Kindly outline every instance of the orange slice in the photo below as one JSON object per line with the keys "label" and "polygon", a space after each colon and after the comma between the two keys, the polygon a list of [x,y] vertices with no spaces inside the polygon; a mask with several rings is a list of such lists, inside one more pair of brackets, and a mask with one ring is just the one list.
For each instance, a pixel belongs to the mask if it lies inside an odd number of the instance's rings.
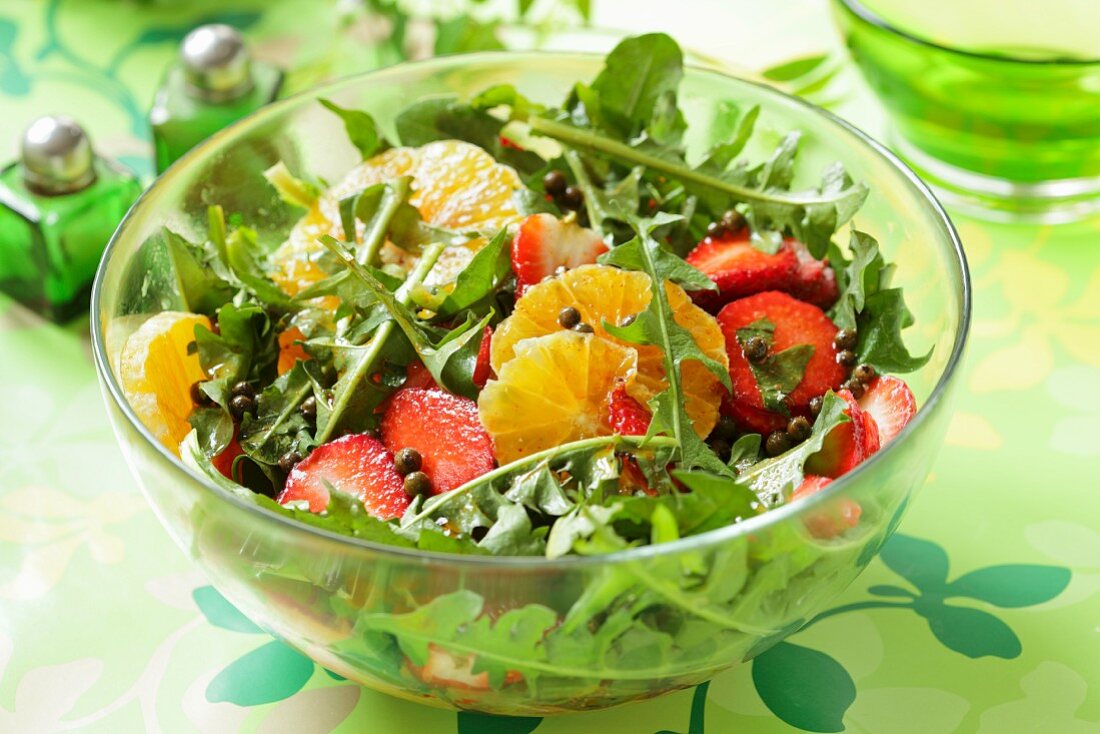
{"label": "orange slice", "polygon": [[[321,235],[344,236],[339,214],[339,201],[369,186],[407,175],[412,177],[413,191],[409,200],[427,223],[460,231],[476,230],[493,233],[518,221],[521,217],[513,200],[513,193],[522,186],[519,176],[511,167],[499,163],[483,149],[463,141],[446,140],[432,142],[418,148],[392,148],[360,164],[341,181],[323,194],[289,234],[288,241],[272,256],[275,267],[274,280],[292,296],[326,275],[315,262],[324,250],[316,241]],[[463,246],[448,248],[429,276],[429,285],[451,282],[486,241],[479,238]],[[388,246],[383,252],[383,260],[408,265],[410,257],[396,247]]]}
{"label": "orange slice", "polygon": [[[600,265],[584,265],[531,287],[517,303],[513,314],[503,321],[494,333],[491,345],[491,364],[497,375],[516,353],[516,346],[522,340],[562,331],[557,319],[561,309],[572,306],[579,311],[583,322],[593,327],[596,335],[637,351],[637,377],[627,388],[629,394],[644,404],[667,386],[661,349],[657,346],[634,345],[611,336],[602,327],[603,322],[617,324],[645,309],[651,300],[650,277],[644,273]],[[695,359],[682,362],[682,384],[686,411],[698,435],[706,437],[717,422],[719,405],[725,390],[716,376]],[[665,288],[675,322],[688,330],[705,354],[728,368],[724,337],[714,317],[694,305],[682,288],[666,281]]]}
{"label": "orange slice", "polygon": [[629,382],[635,376],[637,356],[634,349],[589,334],[561,331],[556,333],[523,340],[514,345],[514,357],[499,370],[497,379],[488,381],[478,398],[479,416],[484,427],[493,439],[497,461],[502,464],[572,441],[613,433],[608,420],[608,396],[619,381]]}
{"label": "orange slice", "polygon": [[197,324],[210,328],[210,319],[201,315],[172,311],[160,313],[147,320],[125,341],[119,363],[121,386],[136,414],[157,439],[174,452],[191,429],[188,418],[194,406],[190,394],[191,384],[206,378],[196,354],[188,354],[188,345],[195,340],[194,333]]}

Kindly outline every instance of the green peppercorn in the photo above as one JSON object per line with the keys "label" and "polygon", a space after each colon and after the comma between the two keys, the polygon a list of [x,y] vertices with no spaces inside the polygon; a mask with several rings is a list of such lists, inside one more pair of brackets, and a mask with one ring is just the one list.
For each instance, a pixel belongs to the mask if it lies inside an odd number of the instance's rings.
{"label": "green peppercorn", "polygon": [[289,474],[292,470],[303,458],[299,452],[295,450],[291,450],[280,457],[278,461],[278,466],[284,473]]}
{"label": "green peppercorn", "polygon": [[733,209],[724,212],[719,220],[728,233],[733,233],[738,231],[744,226],[745,222],[744,218],[741,213]]}
{"label": "green peppercorn", "polygon": [[857,345],[858,339],[858,335],[856,331],[851,329],[840,329],[837,333],[834,339],[834,344],[838,350],[852,349]]}
{"label": "green peppercorn", "polygon": [[721,238],[725,233],[725,228],[720,222],[712,221],[707,226],[706,231],[706,235],[711,238]]}
{"label": "green peppercorn", "polygon": [[836,356],[836,362],[840,365],[850,367],[855,364],[858,358],[855,352],[846,349],[838,352]]}
{"label": "green peppercorn", "polygon": [[768,456],[773,457],[781,454],[788,450],[791,446],[791,442],[789,437],[785,431],[776,431],[768,435],[765,444],[765,450]]}
{"label": "green peppercorn", "polygon": [[394,462],[395,470],[404,477],[420,470],[422,466],[422,458],[418,451],[412,448],[403,448],[396,453],[394,457]]}
{"label": "green peppercorn", "polygon": [[850,379],[844,383],[843,387],[851,392],[854,398],[858,400],[863,396],[866,390],[866,386],[861,382],[855,379]]}
{"label": "green peppercorn", "polygon": [[746,340],[743,346],[743,352],[747,360],[757,364],[763,361],[767,356],[769,348],[767,341],[763,337],[757,336],[753,336]]}
{"label": "green peppercorn", "polygon": [[731,443],[735,440],[738,434],[738,427],[735,420],[729,416],[723,415],[719,418],[711,434],[712,437],[721,439]]}
{"label": "green peppercorn", "polygon": [[196,406],[203,407],[209,406],[213,404],[213,400],[201,389],[201,381],[193,383],[190,388],[190,396],[192,401]]}
{"label": "green peppercorn", "polygon": [[231,396],[245,396],[254,399],[256,396],[256,390],[251,384],[246,381],[241,381],[234,384],[231,388]]}
{"label": "green peppercorn", "polygon": [[591,334],[595,332],[592,326],[586,323],[581,322],[577,324],[573,327],[573,331],[584,334]]}
{"label": "green peppercorn", "polygon": [[806,417],[800,416],[794,416],[787,424],[786,432],[791,441],[796,444],[804,441],[810,436],[812,429],[811,423]]}
{"label": "green peppercorn", "polygon": [[808,405],[810,413],[815,417],[819,414],[823,406],[823,396],[816,396],[810,400]]}
{"label": "green peppercorn", "polygon": [[544,190],[552,197],[556,198],[562,195],[566,190],[568,183],[565,175],[561,171],[555,170],[549,172],[544,176],[543,181]]}
{"label": "green peppercorn", "polygon": [[316,420],[317,408],[317,402],[315,396],[308,396],[299,407],[299,413],[306,421],[311,423]]}
{"label": "green peppercorn", "polygon": [[578,210],[584,205],[584,195],[579,187],[572,185],[568,185],[561,195],[558,203],[564,208],[570,210]]}
{"label": "green peppercorn", "polygon": [[256,410],[256,402],[254,398],[247,395],[237,395],[231,398],[229,405],[229,411],[234,418],[239,421],[247,414],[254,414]]}
{"label": "green peppercorn", "polygon": [[858,365],[853,369],[852,378],[864,384],[868,383],[875,378],[876,374],[874,367],[867,363],[863,363]]}
{"label": "green peppercorn", "polygon": [[557,319],[559,325],[566,329],[573,329],[581,320],[581,315],[578,309],[570,306],[562,309],[559,313]]}
{"label": "green peppercorn", "polygon": [[431,492],[431,481],[427,474],[421,471],[414,471],[405,476],[403,487],[406,494],[411,497],[422,496],[428,496]]}

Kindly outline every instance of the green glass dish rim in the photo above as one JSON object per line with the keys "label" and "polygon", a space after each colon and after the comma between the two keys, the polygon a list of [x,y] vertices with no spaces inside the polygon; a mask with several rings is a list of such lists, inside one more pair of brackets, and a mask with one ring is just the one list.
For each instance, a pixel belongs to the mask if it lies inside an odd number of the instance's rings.
{"label": "green glass dish rim", "polygon": [[348,77],[313,88],[268,105],[214,134],[178,159],[134,203],[108,243],[93,284],[90,307],[90,325],[95,366],[114,403],[142,438],[174,467],[222,499],[269,522],[284,525],[288,532],[306,533],[373,553],[452,566],[489,566],[551,570],[632,562],[715,546],[811,512],[813,508],[839,494],[860,477],[873,471],[880,461],[918,431],[932,413],[943,409],[943,396],[962,359],[969,334],[972,306],[971,281],[965,253],[956,228],[928,186],[902,161],[882,145],[840,117],[767,84],[688,64],[691,73],[730,79],[759,88],[786,101],[808,109],[846,131],[895,168],[917,191],[948,235],[960,276],[962,295],[957,331],[948,361],[926,403],[896,438],[865,462],[802,502],[785,505],[745,521],[679,540],[593,556],[565,556],[551,560],[538,556],[478,556],[408,549],[344,535],[303,523],[256,505],[220,487],[186,465],[155,438],[130,407],[110,365],[100,307],[104,299],[103,284],[113,254],[128,223],[152,192],[165,182],[245,129],[258,127],[307,98],[327,97],[340,88],[360,84],[367,76],[381,84],[389,77],[400,77],[414,67],[437,71],[458,65],[511,62],[523,59],[547,61],[551,58],[567,58],[600,62],[604,55],[584,52],[528,51],[490,51],[401,63],[390,67]]}
{"label": "green glass dish rim", "polygon": [[997,63],[1026,65],[1033,67],[1067,67],[1078,68],[1100,66],[1100,59],[1078,59],[1066,57],[1036,58],[1027,58],[1005,54],[996,54],[970,50],[941,43],[903,29],[866,6],[859,0],[832,0],[858,20],[894,35],[908,42],[967,58]]}

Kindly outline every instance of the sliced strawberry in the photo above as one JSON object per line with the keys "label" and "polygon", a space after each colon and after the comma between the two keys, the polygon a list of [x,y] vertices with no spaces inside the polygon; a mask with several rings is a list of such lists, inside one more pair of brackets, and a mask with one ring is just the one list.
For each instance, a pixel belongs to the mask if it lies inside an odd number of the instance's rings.
{"label": "sliced strawberry", "polygon": [[[823,539],[833,538],[856,525],[861,515],[861,506],[854,500],[844,496],[828,504],[806,517],[805,524],[812,536]],[[830,484],[833,480],[824,476],[806,475],[802,483],[791,496],[792,501],[814,494]]]}
{"label": "sliced strawberry", "polygon": [[864,394],[858,402],[861,408],[876,424],[880,441],[884,445],[892,440],[908,423],[917,412],[915,397],[905,382],[893,376],[883,375],[874,378],[867,386]]}
{"label": "sliced strawberry", "polygon": [[608,249],[601,236],[593,230],[579,226],[574,219],[560,220],[548,213],[530,215],[522,222],[512,243],[511,252],[512,267],[517,277],[517,295],[522,295],[525,289],[552,275],[560,268],[572,269],[581,265],[595,263],[598,256]]}
{"label": "sliced strawberry", "polygon": [[473,384],[478,388],[483,388],[490,377],[492,373],[490,362],[490,356],[491,340],[493,331],[491,327],[485,326],[482,339],[480,344],[476,362],[472,377]]}
{"label": "sliced strawberry", "polygon": [[802,300],[827,310],[835,303],[839,296],[835,273],[827,261],[814,258],[804,244],[794,239],[787,239],[784,243],[784,250],[793,253],[797,261],[795,277],[789,281],[786,287],[780,288]]}
{"label": "sliced strawberry", "polygon": [[235,434],[231,441],[221,453],[211,459],[211,464],[224,476],[233,480],[232,469],[233,463],[236,457],[244,453],[242,448],[238,442]]}
{"label": "sliced strawberry", "polygon": [[849,390],[840,390],[836,394],[845,400],[848,406],[844,412],[851,419],[833,429],[825,438],[821,450],[810,457],[805,464],[808,473],[835,478],[849,471],[870,456],[879,446],[878,432],[873,420],[868,420]]}
{"label": "sliced strawberry", "polygon": [[613,390],[608,399],[608,423],[615,433],[626,436],[635,435],[645,435],[648,430],[651,418],[650,411],[626,391],[625,385],[620,384]]}
{"label": "sliced strawberry", "polygon": [[788,416],[766,409],[754,375],[737,339],[737,330],[763,319],[774,325],[772,354],[798,345],[810,344],[814,350],[806,366],[802,380],[785,400],[791,415],[806,415],[811,399],[839,386],[846,376],[846,370],[836,362],[836,350],[833,343],[838,329],[821,309],[782,292],[768,291],[728,303],[716,316],[725,337],[733,389],[726,412],[753,430],[766,433],[780,428]]}
{"label": "sliced strawberry", "polygon": [[[490,687],[488,672],[473,673],[473,669],[476,659],[475,655],[456,655],[437,645],[429,644],[427,660],[423,666],[417,666],[410,661],[407,662],[408,669],[417,678],[428,685],[468,691],[488,691]],[[508,685],[523,681],[522,673],[514,670],[510,670],[505,673],[504,684]]]}
{"label": "sliced strawberry", "polygon": [[354,434],[342,437],[318,447],[305,459],[296,465],[289,475],[284,489],[277,499],[282,505],[292,501],[308,500],[310,512],[321,512],[329,505],[328,485],[359,498],[368,512],[381,519],[398,518],[409,505],[409,498],[403,489],[403,478],[395,471],[393,454],[379,440],[367,434]]}
{"label": "sliced strawberry", "polygon": [[[742,401],[734,400],[730,394],[723,398],[720,408],[721,413],[730,417],[743,429],[747,429],[751,432],[757,432],[766,435],[772,432],[786,429],[789,417],[768,410],[751,407]],[[805,413],[808,417],[808,410],[797,412],[792,412],[792,415]]]}
{"label": "sliced strawberry", "polygon": [[422,456],[422,470],[431,478],[434,494],[440,494],[455,488],[493,469],[494,459],[491,439],[480,423],[477,404],[472,400],[438,389],[403,388],[395,394],[381,424],[382,440],[391,451],[396,452],[404,448],[414,448]]}
{"label": "sliced strawberry", "polygon": [[752,245],[748,230],[744,229],[739,233],[717,238],[707,237],[687,255],[686,261],[709,277],[718,287],[718,291],[698,291],[691,294],[695,302],[702,307],[713,310],[732,300],[768,290],[786,290],[794,282],[799,260],[791,250],[783,248],[774,254],[765,253]]}
{"label": "sliced strawberry", "polygon": [[432,388],[438,389],[438,386],[427,367],[418,361],[413,361],[406,367],[406,381],[402,384],[402,388],[406,389],[415,388],[421,388],[425,389]]}

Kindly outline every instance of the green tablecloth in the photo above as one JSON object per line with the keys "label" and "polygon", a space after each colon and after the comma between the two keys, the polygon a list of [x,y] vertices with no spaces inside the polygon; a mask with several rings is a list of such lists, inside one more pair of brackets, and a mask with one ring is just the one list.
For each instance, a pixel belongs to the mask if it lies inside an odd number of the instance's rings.
{"label": "green tablecloth", "polygon": [[[445,712],[402,702],[337,679],[250,625],[210,588],[159,527],[122,463],[100,402],[84,326],[51,327],[7,301],[0,301],[0,708],[0,731],[336,732],[595,733],[840,731],[932,734],[950,732],[1073,734],[1100,731],[1100,309],[1100,220],[1067,227],[996,226],[958,219],[974,274],[976,314],[957,413],[934,474],[893,542],[835,606],[777,650],[695,689],[613,711],[551,719],[498,719]],[[145,173],[150,170],[142,112],[176,41],[193,20],[219,16],[244,25],[262,54],[286,59],[308,56],[329,39],[333,11],[312,1],[220,3],[6,0],[0,7],[0,152],[12,154],[17,133],[34,114],[65,110],[86,122],[98,147]],[[622,28],[670,30],[688,44],[748,67],[835,46],[824,0],[679,2],[596,0],[596,19]],[[852,74],[840,110],[875,132],[881,117]]]}

